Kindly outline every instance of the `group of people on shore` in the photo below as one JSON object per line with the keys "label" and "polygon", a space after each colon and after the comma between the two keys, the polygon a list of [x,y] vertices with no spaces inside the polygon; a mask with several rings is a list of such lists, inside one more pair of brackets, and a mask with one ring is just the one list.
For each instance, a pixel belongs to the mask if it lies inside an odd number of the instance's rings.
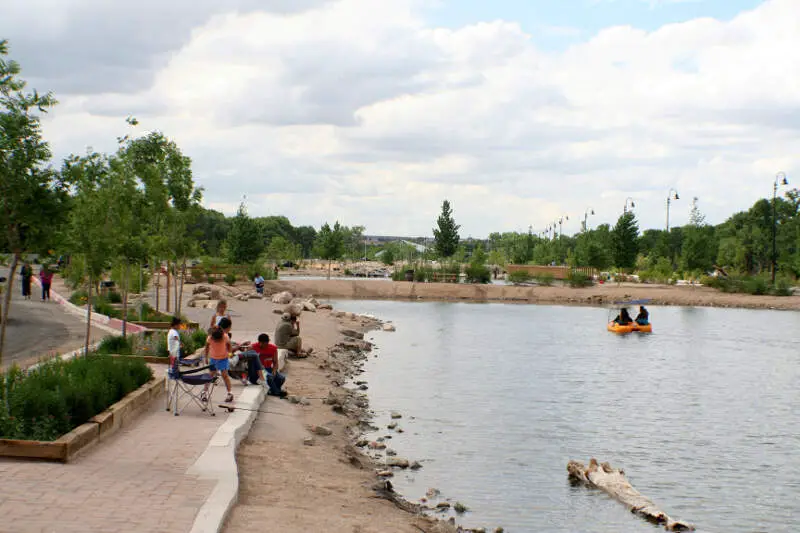
{"label": "group of people on shore", "polygon": [[[30,300],[32,293],[32,282],[34,274],[34,270],[30,263],[25,262],[20,270],[23,299]],[[42,290],[41,301],[50,301],[50,295],[53,273],[45,264],[40,268],[39,277]]]}
{"label": "group of people on shore", "polygon": [[[228,312],[226,300],[220,300],[210,321],[203,356],[212,376],[220,374],[227,390],[226,403],[233,402],[230,372],[233,366],[244,366],[247,370],[242,370],[241,380],[244,385],[251,383],[266,386],[270,395],[283,398],[289,394],[282,388],[287,378],[279,370],[279,349],[284,349],[297,356],[302,356],[302,340],[300,336],[300,325],[297,317],[288,313],[283,314],[275,332],[273,344],[269,335],[261,332],[254,342],[235,343],[231,339],[232,318]],[[171,362],[182,359],[179,329],[181,322],[180,318],[175,317],[172,321],[167,340]],[[208,384],[201,398],[207,401]]]}

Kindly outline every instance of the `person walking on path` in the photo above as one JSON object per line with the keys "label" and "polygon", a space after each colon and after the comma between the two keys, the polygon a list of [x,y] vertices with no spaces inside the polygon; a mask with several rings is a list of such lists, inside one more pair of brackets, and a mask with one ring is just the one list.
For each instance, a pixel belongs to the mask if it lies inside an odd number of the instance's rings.
{"label": "person walking on path", "polygon": [[263,295],[264,293],[264,286],[265,280],[261,275],[260,273],[256,273],[256,275],[254,279],[254,283],[256,291],[258,294]]}
{"label": "person walking on path", "polygon": [[42,288],[42,301],[50,301],[50,291],[52,282],[53,274],[45,264],[41,269],[39,276]]}
{"label": "person walking on path", "polygon": [[28,262],[25,262],[22,267],[21,272],[20,270],[22,285],[22,295],[24,299],[31,300],[31,286],[33,274],[33,270],[31,266]]}

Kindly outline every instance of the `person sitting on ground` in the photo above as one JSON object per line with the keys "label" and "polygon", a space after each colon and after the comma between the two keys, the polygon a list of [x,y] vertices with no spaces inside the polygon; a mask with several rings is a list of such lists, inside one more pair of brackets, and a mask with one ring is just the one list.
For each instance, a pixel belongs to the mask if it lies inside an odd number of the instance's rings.
{"label": "person sitting on ground", "polygon": [[639,312],[635,320],[637,324],[642,325],[649,325],[649,313],[643,305],[639,307]]}
{"label": "person sitting on ground", "polygon": [[212,316],[209,325],[209,332],[214,328],[219,326],[220,322],[223,318],[227,318],[232,324],[231,316],[227,311],[227,302],[225,299],[221,299],[217,304],[215,312]]}
{"label": "person sitting on ground", "polygon": [[263,333],[258,336],[257,342],[250,346],[251,350],[258,354],[258,360],[262,369],[266,375],[266,382],[269,388],[268,394],[282,398],[288,396],[287,392],[282,390],[282,387],[285,382],[285,375],[279,372],[279,368],[278,347],[274,344],[270,343],[270,338],[268,334]]}
{"label": "person sitting on ground", "polygon": [[264,293],[264,287],[265,279],[259,274],[261,273],[256,273],[254,280],[255,289],[258,294],[263,295]]}
{"label": "person sitting on ground", "polygon": [[300,330],[299,321],[296,316],[289,313],[284,313],[281,317],[281,321],[278,325],[275,332],[275,343],[279,349],[286,349],[295,356],[299,357],[303,357],[302,350],[302,340],[300,336]]}
{"label": "person sitting on ground", "polygon": [[[204,359],[209,362],[210,372],[212,376],[216,376],[217,372],[221,372],[227,391],[227,395],[225,399],[225,403],[229,403],[233,401],[233,397],[231,387],[231,382],[228,374],[229,364],[229,355],[232,351],[230,341],[228,335],[219,327],[215,327],[207,338],[204,353]],[[208,394],[209,385],[207,383],[201,396],[201,400],[205,402],[209,401]]]}
{"label": "person sitting on ground", "polygon": [[630,316],[627,308],[622,308],[619,315],[614,319],[614,322],[621,325],[627,325],[632,323],[633,321]]}

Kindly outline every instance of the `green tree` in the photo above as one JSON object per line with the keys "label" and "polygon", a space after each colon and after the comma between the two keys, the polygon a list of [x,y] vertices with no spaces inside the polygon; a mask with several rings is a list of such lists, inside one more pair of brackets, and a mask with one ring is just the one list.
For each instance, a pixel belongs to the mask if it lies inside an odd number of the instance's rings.
{"label": "green tree", "polygon": [[697,197],[692,203],[688,225],[684,227],[681,254],[681,268],[685,271],[707,271],[712,268],[715,259],[717,255],[717,246],[713,239],[713,228],[708,227],[705,223],[705,218],[697,206]]}
{"label": "green tree", "polygon": [[302,251],[300,245],[292,242],[282,236],[279,235],[272,238],[265,253],[267,259],[277,264],[283,261],[291,261],[295,264],[302,256]]}
{"label": "green tree", "polygon": [[632,269],[636,266],[636,262],[638,253],[638,225],[635,215],[631,210],[620,216],[612,231],[612,254],[614,263],[617,267],[625,269]]}
{"label": "green tree", "polygon": [[331,276],[331,271],[332,261],[340,259],[344,255],[345,249],[345,234],[341,225],[336,221],[332,229],[328,223],[323,224],[318,233],[316,238],[315,251],[318,257],[328,261],[328,280]]}
{"label": "green tree", "polygon": [[3,296],[5,301],[0,312],[0,364],[2,359],[6,328],[17,266],[23,253],[45,249],[62,217],[61,206],[65,197],[65,189],[57,174],[45,166],[51,155],[48,144],[42,138],[39,116],[57,103],[51,93],[26,92],[26,82],[18,76],[22,70],[16,61],[6,59],[8,54],[8,43],[3,39],[0,43],[0,225],[5,243],[12,255],[8,282]]}
{"label": "green tree", "polygon": [[489,283],[491,280],[491,274],[489,269],[486,265],[487,257],[482,244],[478,243],[475,247],[469,265],[465,270],[467,282],[474,283]]}
{"label": "green tree", "polygon": [[238,209],[237,214],[234,218],[227,238],[229,261],[235,264],[245,264],[254,261],[261,253],[263,249],[263,242],[258,225],[253,219],[248,216],[244,203],[241,203]]}
{"label": "green tree", "polygon": [[433,231],[435,242],[435,247],[439,255],[444,258],[448,258],[454,255],[458,249],[460,238],[458,232],[460,225],[456,224],[449,201],[445,199],[442,204],[442,210],[440,215],[437,220],[437,224],[438,228],[434,228]]}

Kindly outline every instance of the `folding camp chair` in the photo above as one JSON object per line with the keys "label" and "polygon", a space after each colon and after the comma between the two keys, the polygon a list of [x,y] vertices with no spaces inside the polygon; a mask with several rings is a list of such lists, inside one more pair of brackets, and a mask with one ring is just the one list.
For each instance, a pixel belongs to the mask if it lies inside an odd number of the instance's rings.
{"label": "folding camp chair", "polygon": [[[175,416],[179,416],[186,407],[194,402],[202,411],[207,413],[211,416],[215,416],[213,405],[211,398],[218,379],[217,375],[212,376],[208,371],[208,365],[188,370],[181,370],[181,365],[196,365],[200,362],[180,359],[175,359],[167,372],[166,387],[166,411],[172,411]],[[208,392],[204,390],[208,384]]]}

